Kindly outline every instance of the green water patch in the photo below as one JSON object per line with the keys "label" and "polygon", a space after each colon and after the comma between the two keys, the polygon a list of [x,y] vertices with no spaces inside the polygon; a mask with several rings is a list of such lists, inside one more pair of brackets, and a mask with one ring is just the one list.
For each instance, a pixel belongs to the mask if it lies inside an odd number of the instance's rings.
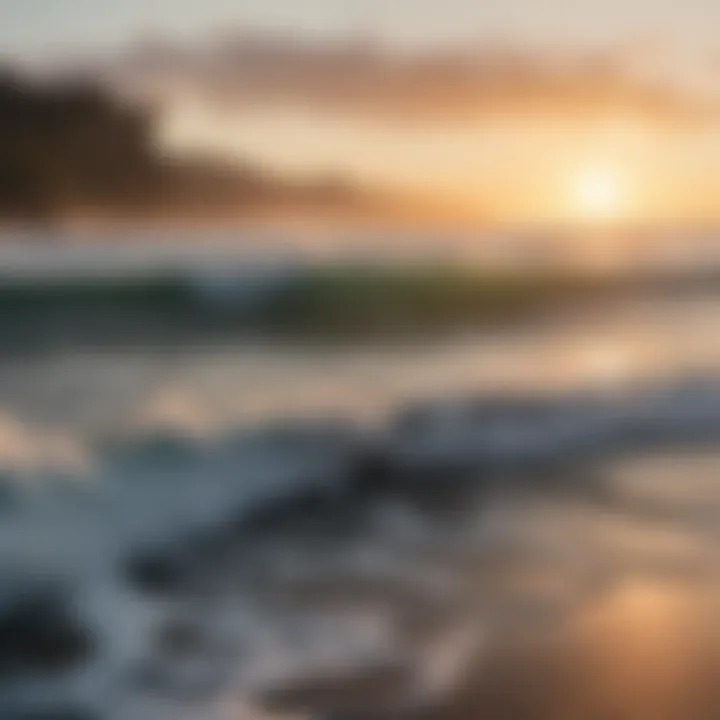
{"label": "green water patch", "polygon": [[556,275],[532,274],[500,274],[449,267],[411,268],[331,267],[312,271],[291,281],[274,296],[264,309],[264,318],[271,327],[292,332],[320,334],[383,332],[399,333],[486,323],[502,323],[529,317],[552,306],[581,296],[597,288],[586,280]]}
{"label": "green water patch", "polygon": [[454,266],[369,266],[336,264],[324,266],[303,266],[281,275],[253,273],[246,268],[237,276],[195,278],[191,274],[171,273],[101,278],[6,279],[0,282],[0,339],[7,345],[42,347],[64,343],[191,343],[209,338],[231,338],[257,334],[294,339],[341,339],[401,338],[528,321],[554,310],[590,300],[610,287],[589,278],[542,273],[502,273]]}

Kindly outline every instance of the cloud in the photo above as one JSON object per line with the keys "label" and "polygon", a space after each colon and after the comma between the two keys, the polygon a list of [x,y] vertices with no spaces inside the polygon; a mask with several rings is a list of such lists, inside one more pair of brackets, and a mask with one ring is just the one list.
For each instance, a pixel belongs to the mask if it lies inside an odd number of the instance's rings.
{"label": "cloud", "polygon": [[532,113],[590,117],[621,113],[641,117],[656,123],[694,124],[716,118],[715,104],[657,73],[638,72],[637,56],[619,51],[554,51],[496,45],[453,51],[436,50],[413,54],[394,53],[369,38],[331,42],[304,41],[288,36],[261,36],[248,34],[189,48],[154,41],[135,48],[104,70],[107,79],[125,92],[160,100],[189,95],[236,109],[242,107],[297,105],[376,119],[439,122],[480,118],[494,115]]}

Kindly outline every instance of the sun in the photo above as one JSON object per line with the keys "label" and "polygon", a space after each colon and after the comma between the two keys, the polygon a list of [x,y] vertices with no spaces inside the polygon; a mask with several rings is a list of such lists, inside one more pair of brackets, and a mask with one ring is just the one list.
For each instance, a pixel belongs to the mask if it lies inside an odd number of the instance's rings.
{"label": "sun", "polygon": [[586,167],[577,172],[572,181],[571,193],[574,210],[582,219],[596,221],[619,219],[627,212],[628,192],[626,180],[618,169],[599,165]]}

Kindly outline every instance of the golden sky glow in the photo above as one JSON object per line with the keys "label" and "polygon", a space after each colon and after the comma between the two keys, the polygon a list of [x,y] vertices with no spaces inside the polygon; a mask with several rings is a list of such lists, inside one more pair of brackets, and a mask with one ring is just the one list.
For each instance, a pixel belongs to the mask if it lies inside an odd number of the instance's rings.
{"label": "golden sky glow", "polygon": [[611,220],[627,214],[629,202],[629,189],[621,168],[591,164],[579,170],[575,177],[571,178],[569,192],[569,201],[570,209],[576,209],[579,217],[591,221]]}
{"label": "golden sky glow", "polygon": [[[174,153],[204,153],[230,160],[249,161],[288,176],[330,174],[378,188],[398,189],[454,202],[481,218],[586,222],[720,217],[720,76],[717,71],[716,29],[720,16],[720,4],[709,0],[567,0],[478,3],[473,0],[270,0],[243,4],[232,0],[124,0],[7,0],[0,9],[0,43],[10,60],[67,55],[93,71],[106,65],[105,79],[150,100],[161,109],[158,136],[163,148]],[[713,98],[708,117],[699,96]]]}
{"label": "golden sky glow", "polygon": [[583,55],[554,66],[545,53],[533,64],[531,49],[515,65],[507,49],[484,61],[487,75],[470,76],[430,55],[420,70],[408,71],[406,64],[364,51],[341,64],[333,46],[320,45],[320,60],[303,46],[287,55],[271,49],[257,71],[231,75],[230,85],[213,86],[214,76],[190,71],[182,82],[150,84],[162,110],[158,132],[161,145],[171,153],[199,153],[250,161],[289,176],[331,175],[373,187],[412,193],[452,203],[482,220],[597,223],[720,218],[720,112],[707,96],[633,80],[626,69],[616,70],[612,54],[602,55],[596,67]]}
{"label": "golden sky glow", "polygon": [[478,215],[525,220],[554,220],[586,222],[706,217],[718,212],[720,192],[720,130],[713,127],[701,129],[663,129],[624,120],[584,123],[525,117],[449,125],[406,126],[361,121],[354,117],[288,109],[228,114],[188,105],[176,107],[163,124],[163,143],[174,152],[198,150],[246,158],[299,175],[326,173],[355,178],[370,185],[403,189],[456,201],[465,208],[475,208]]}

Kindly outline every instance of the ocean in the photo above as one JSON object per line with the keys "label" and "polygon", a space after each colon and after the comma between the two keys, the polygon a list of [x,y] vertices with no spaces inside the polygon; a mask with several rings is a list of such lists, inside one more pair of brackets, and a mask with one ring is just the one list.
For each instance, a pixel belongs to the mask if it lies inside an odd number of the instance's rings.
{"label": "ocean", "polygon": [[0,254],[0,717],[4,719],[220,720],[240,718],[486,718],[556,720],[579,717],[686,720],[717,715],[717,545],[720,522],[720,341],[712,333],[720,313],[720,287],[711,279],[695,284],[578,281],[563,274],[499,273],[458,267],[433,245],[424,252],[317,254],[289,239],[215,237],[193,231],[181,243],[139,233],[121,240],[39,238],[5,242]]}

